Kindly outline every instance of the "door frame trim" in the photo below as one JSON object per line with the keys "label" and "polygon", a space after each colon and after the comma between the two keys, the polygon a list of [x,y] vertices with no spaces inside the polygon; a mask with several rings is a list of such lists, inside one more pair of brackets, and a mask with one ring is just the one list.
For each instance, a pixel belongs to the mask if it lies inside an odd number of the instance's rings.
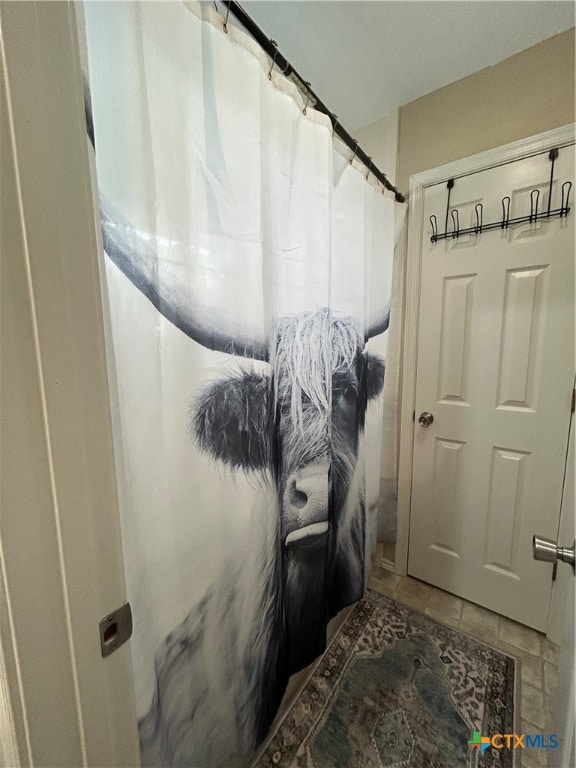
{"label": "door frame trim", "polygon": [[408,554],[410,521],[414,426],[413,415],[415,407],[418,321],[421,280],[421,252],[423,237],[424,192],[427,187],[444,182],[451,178],[461,177],[532,156],[553,148],[574,144],[576,124],[572,123],[505,145],[430,169],[410,177],[408,224],[408,242],[405,275],[404,318],[402,358],[402,378],[400,416],[400,437],[398,481],[397,536],[395,555],[395,574],[406,575],[408,571]]}
{"label": "door frame trim", "polygon": [[11,302],[2,302],[2,392],[0,420],[6,434],[2,486],[4,504],[0,537],[0,754],[1,765],[139,766],[138,723],[129,643],[104,660],[101,654],[98,629],[100,619],[126,600],[105,331],[101,286],[104,278],[95,181],[90,172],[90,152],[86,132],[81,60],[82,28],[76,21],[81,7],[72,2],[46,3],[38,0],[25,3],[0,3],[0,66],[2,125],[2,202],[10,212],[1,233],[2,293],[9,292]]}

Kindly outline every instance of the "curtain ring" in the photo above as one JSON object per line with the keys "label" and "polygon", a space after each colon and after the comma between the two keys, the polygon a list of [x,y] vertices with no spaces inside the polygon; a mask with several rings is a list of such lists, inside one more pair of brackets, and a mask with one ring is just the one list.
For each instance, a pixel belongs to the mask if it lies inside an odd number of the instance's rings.
{"label": "curtain ring", "polygon": [[272,45],[273,45],[275,49],[270,69],[268,74],[268,78],[271,82],[272,78],[272,73],[274,66],[277,54],[277,51],[278,43],[275,39],[271,39],[270,41]]}
{"label": "curtain ring", "polygon": [[371,156],[368,156],[368,161],[369,159],[370,163],[367,167],[368,168],[365,179],[366,179],[367,182],[370,174],[371,167],[370,169],[372,158]]}
{"label": "curtain ring", "polygon": [[332,135],[334,135],[336,128],[338,124],[338,115],[331,113],[331,118],[334,118]]}
{"label": "curtain ring", "polygon": [[230,11],[230,7],[228,6],[227,5],[227,10],[226,17],[223,23],[223,27],[226,34],[228,34],[227,24]]}
{"label": "curtain ring", "polygon": [[307,108],[311,89],[311,85],[310,81],[305,81],[305,86],[306,84],[307,88],[306,102],[303,110],[303,114],[306,115],[307,113]]}
{"label": "curtain ring", "polygon": [[357,151],[358,147],[358,140],[356,140],[354,141],[355,145],[354,152],[352,156],[349,161],[349,163],[351,166],[356,156]]}

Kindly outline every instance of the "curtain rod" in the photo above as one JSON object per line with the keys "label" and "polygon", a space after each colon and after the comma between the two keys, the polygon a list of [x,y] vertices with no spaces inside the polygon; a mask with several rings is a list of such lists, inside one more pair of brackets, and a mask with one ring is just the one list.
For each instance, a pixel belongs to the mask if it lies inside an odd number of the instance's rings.
{"label": "curtain rod", "polygon": [[[272,64],[276,67],[286,76],[297,80],[301,90],[306,94],[307,100],[317,110],[329,116],[333,126],[333,130],[354,153],[353,157],[357,158],[368,168],[368,174],[372,173],[382,184],[386,189],[394,193],[396,202],[405,202],[405,196],[391,183],[383,172],[373,163],[371,159],[338,121],[336,117],[326,106],[310,87],[310,83],[304,80],[286,58],[279,52],[276,42],[268,38],[248,13],[234,0],[220,0],[223,4],[234,16],[257,42],[272,60]],[[223,25],[226,27],[228,13]]]}

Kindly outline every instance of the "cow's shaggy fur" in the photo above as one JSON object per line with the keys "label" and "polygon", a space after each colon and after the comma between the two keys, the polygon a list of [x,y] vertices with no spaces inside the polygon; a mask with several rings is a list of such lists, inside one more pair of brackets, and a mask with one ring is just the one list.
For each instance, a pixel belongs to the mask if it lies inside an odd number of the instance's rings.
{"label": "cow's shaggy fur", "polygon": [[204,598],[166,638],[158,650],[155,665],[156,687],[154,698],[146,715],[139,723],[142,766],[152,768],[230,768],[239,766],[264,736],[274,717],[288,679],[277,672],[282,658],[282,626],[277,521],[267,510],[254,510],[251,521],[230,557],[226,575],[209,589]]}
{"label": "cow's shaggy fur", "polygon": [[270,377],[251,370],[228,371],[225,376],[206,386],[197,398],[191,409],[190,433],[200,448],[228,467],[248,471],[269,469],[271,444],[270,435]]}
{"label": "cow's shaggy fur", "polygon": [[329,424],[332,405],[332,382],[334,374],[350,370],[358,351],[363,342],[357,323],[351,317],[338,317],[327,307],[313,312],[286,316],[277,323],[276,339],[271,358],[274,372],[275,398],[278,403],[289,403],[291,424],[293,429],[299,429],[304,433],[306,417],[312,415],[318,421],[321,416]]}

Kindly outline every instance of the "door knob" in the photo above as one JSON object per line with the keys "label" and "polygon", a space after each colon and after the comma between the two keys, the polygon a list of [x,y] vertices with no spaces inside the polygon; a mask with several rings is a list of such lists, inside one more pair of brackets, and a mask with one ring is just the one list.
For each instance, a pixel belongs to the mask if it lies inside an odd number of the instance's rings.
{"label": "door knob", "polygon": [[418,421],[423,427],[427,427],[431,425],[434,420],[433,414],[429,412],[425,411],[420,414]]}
{"label": "door knob", "polygon": [[554,563],[558,560],[571,564],[574,569],[575,566],[575,555],[576,541],[571,548],[567,548],[559,547],[555,541],[547,538],[533,535],[533,555],[534,559]]}

